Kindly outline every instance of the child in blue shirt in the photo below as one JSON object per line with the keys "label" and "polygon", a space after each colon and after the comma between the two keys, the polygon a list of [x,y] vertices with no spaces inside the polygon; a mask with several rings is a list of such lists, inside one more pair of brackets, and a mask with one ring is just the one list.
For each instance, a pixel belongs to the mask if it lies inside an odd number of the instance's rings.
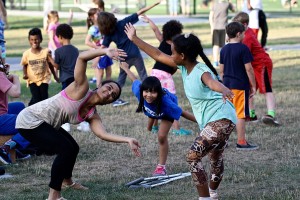
{"label": "child in blue shirt", "polygon": [[158,131],[159,153],[159,163],[156,168],[153,174],[154,176],[165,175],[167,174],[166,169],[166,163],[168,152],[169,147],[168,142],[168,134],[172,125],[175,120],[179,120],[180,116],[182,116],[187,119],[196,122],[195,117],[190,113],[181,109],[178,105],[177,99],[176,95],[172,94],[166,89],[162,87],[160,82],[158,78],[153,76],[149,76],[142,82],[136,78],[136,77],[130,70],[125,62],[124,62],[119,65],[133,82],[132,87],[132,91],[138,100],[139,104],[136,112],[143,112],[147,116],[152,119],[157,119],[162,120]]}

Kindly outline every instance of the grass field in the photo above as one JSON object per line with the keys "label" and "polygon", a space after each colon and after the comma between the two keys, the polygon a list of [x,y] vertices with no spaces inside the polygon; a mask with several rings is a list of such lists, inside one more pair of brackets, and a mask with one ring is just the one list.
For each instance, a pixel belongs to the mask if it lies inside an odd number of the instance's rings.
{"label": "grass field", "polygon": [[[266,127],[262,123],[254,124],[247,124],[247,136],[248,140],[261,146],[259,150],[250,152],[240,152],[235,150],[236,132],[232,133],[229,146],[225,152],[225,171],[223,181],[219,188],[220,199],[232,200],[236,199],[243,200],[300,200],[300,177],[299,128],[300,108],[299,104],[300,94],[300,51],[281,50],[269,52],[274,64],[273,79],[273,86],[277,104],[277,115],[282,127]],[[186,178],[154,189],[147,189],[129,190],[124,184],[141,176],[150,176],[157,163],[157,136],[146,131],[146,117],[142,114],[135,113],[137,102],[131,93],[129,79],[122,93],[124,100],[131,101],[129,105],[115,109],[111,105],[101,106],[97,108],[108,131],[122,135],[136,137],[142,145],[142,158],[137,158],[133,156],[127,145],[110,143],[99,140],[91,133],[78,132],[73,125],[71,133],[81,147],[73,174],[75,180],[91,189],[85,192],[70,190],[63,191],[62,195],[69,200],[197,200],[197,193],[190,178]],[[7,172],[15,176],[10,179],[0,179],[0,199],[11,200],[35,200],[46,199],[48,194],[48,186],[51,165],[54,157],[48,156],[38,156],[20,163],[6,167]],[[181,136],[169,135],[170,150],[167,165],[168,173],[188,172],[188,167],[184,157],[187,151],[199,130],[197,125],[181,119],[182,127],[194,130],[194,134],[190,136]],[[284,18],[282,19],[270,19],[269,23],[270,29],[269,44],[290,44],[299,43],[299,18]],[[28,28],[5,31],[7,42],[12,47],[8,47],[8,55],[18,55],[28,48],[27,35]],[[187,31],[192,31],[199,36],[205,47],[210,47],[210,40],[208,24],[202,25],[185,25]],[[191,109],[183,91],[183,87],[179,71],[174,75],[180,106],[187,110]],[[82,50],[86,48],[83,43],[86,32],[84,27],[73,27],[76,33],[73,43]],[[266,108],[263,96],[258,94],[256,98],[256,107],[257,113],[260,117],[265,114]],[[149,28],[139,27],[138,34],[143,38],[154,45],[158,44],[149,32]],[[22,79],[22,95],[19,100],[29,103],[30,95],[29,89],[25,87],[25,83]],[[60,91],[60,85],[53,82],[49,88],[49,95],[52,96]],[[150,59],[145,59],[148,73],[155,62]],[[118,71],[117,66],[114,66],[113,79],[117,79]],[[204,159],[203,162],[208,170],[208,160]],[[92,77],[92,70],[88,69],[87,75]],[[46,36],[42,45],[46,46]],[[16,72],[20,77],[22,72]]]}

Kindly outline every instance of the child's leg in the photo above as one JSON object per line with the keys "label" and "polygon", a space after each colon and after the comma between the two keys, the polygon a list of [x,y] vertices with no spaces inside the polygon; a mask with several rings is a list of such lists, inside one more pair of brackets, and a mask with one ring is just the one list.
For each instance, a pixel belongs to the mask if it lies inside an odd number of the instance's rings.
{"label": "child's leg", "polygon": [[105,69],[106,75],[106,80],[111,80],[112,68],[113,67],[109,66]]}
{"label": "child's leg", "polygon": [[244,145],[248,142],[246,142],[245,133],[246,132],[245,125],[245,119],[243,118],[238,118],[236,128],[238,144]]}
{"label": "child's leg", "polygon": [[97,68],[96,71],[97,87],[100,87],[101,85],[104,73],[104,69]]}
{"label": "child's leg", "polygon": [[38,101],[44,101],[42,100],[48,99],[49,95],[48,94],[48,89],[49,85],[47,83],[43,83],[39,86],[40,94],[40,100]]}
{"label": "child's leg", "polygon": [[39,87],[34,83],[30,83],[32,84],[29,84],[30,91],[32,95],[31,99],[28,105],[29,105],[29,106],[34,104],[38,102],[39,100],[40,99],[41,99]]}
{"label": "child's leg", "polygon": [[151,118],[148,118],[147,130],[150,131],[152,130],[152,127],[154,124],[155,119]]}
{"label": "child's leg", "polygon": [[[235,126],[230,120],[226,119],[223,119],[209,123],[203,130],[195,140],[188,153],[186,158],[190,166],[190,172],[191,170],[193,180],[197,188],[200,197],[210,197],[208,186],[208,181],[206,173],[202,164],[202,158],[206,156],[210,152],[211,164],[211,180],[213,179],[211,186],[211,189],[217,189],[218,186],[222,178],[223,170],[223,162],[220,166],[216,161],[221,160],[223,152],[228,140],[231,133]],[[213,182],[219,182],[215,185]],[[216,148],[212,148],[213,145]]]}
{"label": "child's leg", "polygon": [[169,149],[168,138],[168,134],[172,125],[173,122],[166,120],[162,119],[160,125],[158,133],[159,152],[159,164],[161,165],[165,165],[166,163],[168,153]]}

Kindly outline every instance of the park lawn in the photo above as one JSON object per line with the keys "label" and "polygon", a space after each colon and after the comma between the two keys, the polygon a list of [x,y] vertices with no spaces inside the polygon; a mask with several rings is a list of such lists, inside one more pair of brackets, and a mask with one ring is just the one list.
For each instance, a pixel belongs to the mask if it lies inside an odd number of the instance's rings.
{"label": "park lawn", "polygon": [[[259,145],[261,149],[251,152],[239,152],[235,150],[236,133],[232,133],[229,146],[225,152],[225,167],[224,178],[219,189],[220,198],[230,200],[234,199],[247,200],[259,199],[286,200],[300,199],[299,183],[300,179],[299,142],[299,126],[300,111],[299,102],[300,94],[299,90],[300,82],[300,50],[269,51],[274,64],[273,79],[273,85],[277,103],[277,119],[284,125],[278,128],[265,126],[261,124],[247,124],[247,137],[249,141]],[[157,162],[157,136],[146,131],[147,118],[143,115],[135,113],[137,103],[131,92],[130,83],[128,79],[122,93],[122,98],[131,102],[127,106],[114,108],[110,105],[98,106],[97,110],[101,116],[104,124],[109,132],[135,137],[141,142],[143,158],[135,158],[126,144],[117,144],[101,141],[91,133],[84,133],[76,131],[76,126],[72,126],[72,136],[76,139],[81,149],[74,170],[74,179],[90,188],[87,192],[68,190],[62,192],[63,196],[68,199],[85,200],[175,200],[197,199],[197,194],[190,177],[150,190],[143,189],[135,190],[127,189],[124,184],[141,176],[150,176]],[[7,172],[15,176],[11,179],[0,179],[0,199],[11,200],[46,199],[48,194],[48,186],[51,166],[54,156],[39,156],[6,168]],[[199,130],[197,125],[182,118],[181,123],[184,128],[192,129],[195,133],[191,136],[177,136],[169,134],[170,151],[168,161],[168,173],[175,173],[188,171],[185,155],[196,135]],[[268,44],[299,44],[299,18],[288,18],[278,19],[268,19],[270,30]],[[20,56],[29,46],[27,38],[27,34],[30,27],[6,30],[7,50],[8,56]],[[185,25],[185,32],[194,32],[201,40],[204,47],[210,48],[210,32],[208,24]],[[189,103],[184,94],[180,72],[174,75],[179,103],[184,109],[191,111]],[[74,28],[75,35],[72,43],[81,50],[87,49],[84,43],[86,28],[79,22]],[[137,32],[139,36],[154,45],[159,45],[148,27],[137,27]],[[256,105],[257,113],[260,117],[265,114],[266,108],[263,96],[258,94],[256,98]],[[21,99],[10,99],[11,101],[20,100],[28,104],[31,96],[24,80],[21,79],[22,89]],[[49,87],[49,96],[52,96],[60,91],[61,85],[53,81]],[[148,74],[154,63],[152,59],[145,59]],[[113,67],[113,79],[116,80],[118,73],[118,67],[115,63]],[[41,21],[33,19],[31,22],[41,28]],[[44,33],[43,47],[47,47],[47,37]],[[87,75],[92,78],[93,70],[88,67]],[[208,170],[208,159],[205,158],[203,163]],[[18,70],[17,74],[21,76],[21,72]],[[90,86],[95,89],[95,84]]]}
{"label": "park lawn", "polygon": [[[253,124],[247,124],[247,136],[248,140],[261,146],[259,150],[250,152],[240,152],[235,150],[236,132],[232,133],[229,146],[224,153],[225,167],[224,177],[219,189],[220,198],[230,200],[236,199],[245,200],[256,199],[289,200],[300,199],[299,184],[300,180],[299,157],[299,124],[300,112],[299,101],[300,93],[299,89],[300,83],[300,51],[269,51],[274,63],[273,84],[277,102],[277,115],[282,127],[268,127],[261,123]],[[96,107],[105,126],[109,132],[137,138],[142,145],[141,149],[143,156],[139,158],[134,157],[126,144],[117,144],[101,141],[91,133],[77,132],[76,126],[72,126],[71,134],[76,140],[81,148],[75,166],[73,175],[75,180],[89,187],[88,191],[63,190],[62,194],[66,199],[88,200],[178,200],[197,199],[197,194],[190,177],[162,186],[152,189],[143,189],[131,190],[125,187],[125,183],[143,176],[150,176],[157,163],[157,136],[146,131],[147,118],[143,115],[135,113],[137,103],[131,92],[130,83],[128,79],[122,93],[124,100],[130,101],[130,105],[114,108],[110,105]],[[38,156],[11,166],[6,167],[7,172],[15,176],[10,179],[0,180],[0,199],[13,200],[46,199],[48,194],[48,185],[51,166],[54,156]],[[184,119],[181,120],[182,127],[193,130],[194,134],[190,136],[181,136],[169,135],[170,150],[167,165],[169,174],[189,171],[185,158],[185,154],[199,131],[197,125]],[[185,109],[192,111],[185,96],[179,71],[174,76],[180,105]],[[266,108],[263,96],[258,94],[256,98],[256,107],[258,116],[265,114]],[[22,97],[18,99],[28,103],[31,94],[22,79]],[[60,84],[52,82],[49,88],[49,93],[51,97],[60,91]],[[153,60],[145,59],[148,72],[153,64]],[[115,64],[113,78],[117,77],[118,70]],[[206,157],[203,162],[207,170],[209,162]],[[87,74],[90,78],[94,72],[89,68]],[[20,76],[22,72],[17,72]]]}

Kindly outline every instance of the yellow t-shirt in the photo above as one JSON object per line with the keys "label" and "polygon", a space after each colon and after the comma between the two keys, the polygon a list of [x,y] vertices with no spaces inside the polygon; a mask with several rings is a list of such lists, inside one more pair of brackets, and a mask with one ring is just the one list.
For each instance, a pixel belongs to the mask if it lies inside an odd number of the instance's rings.
{"label": "yellow t-shirt", "polygon": [[38,54],[32,53],[30,48],[23,53],[22,61],[21,59],[21,65],[23,66],[27,65],[27,73],[28,77],[27,84],[35,83],[38,87],[39,86],[43,83],[49,83],[51,79],[51,73],[49,67],[47,58],[48,54],[48,48],[43,48]]}

